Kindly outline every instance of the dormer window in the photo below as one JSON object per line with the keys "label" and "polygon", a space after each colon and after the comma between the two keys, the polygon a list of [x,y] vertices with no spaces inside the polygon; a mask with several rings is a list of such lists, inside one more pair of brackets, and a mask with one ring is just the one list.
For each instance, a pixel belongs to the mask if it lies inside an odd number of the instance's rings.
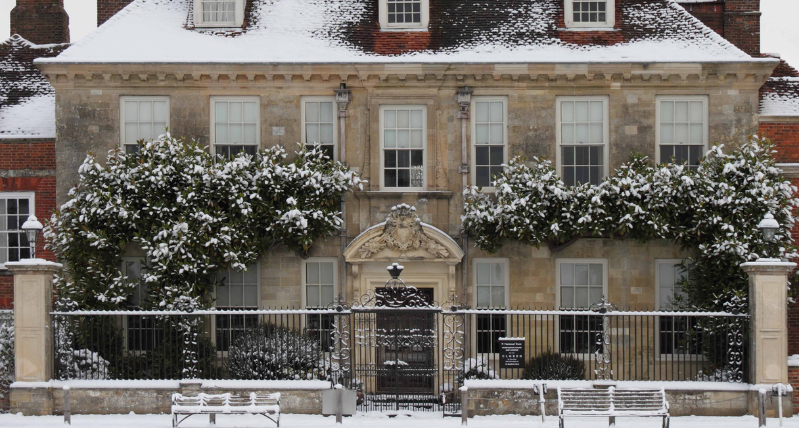
{"label": "dormer window", "polygon": [[380,0],[380,23],[382,31],[404,31],[419,30],[423,31],[427,29],[429,18],[429,0]]}
{"label": "dormer window", "polygon": [[615,21],[615,0],[565,0],[565,23],[567,28],[592,28],[609,29],[614,27]]}
{"label": "dormer window", "polygon": [[195,8],[194,12],[195,22],[195,26],[199,28],[208,27],[242,27],[244,16],[244,0],[195,0]]}

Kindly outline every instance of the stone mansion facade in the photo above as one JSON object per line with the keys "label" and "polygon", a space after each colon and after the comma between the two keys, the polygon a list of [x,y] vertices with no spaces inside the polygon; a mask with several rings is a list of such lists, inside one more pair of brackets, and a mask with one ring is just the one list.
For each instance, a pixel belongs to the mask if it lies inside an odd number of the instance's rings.
{"label": "stone mansion facade", "polygon": [[[490,186],[490,179],[511,156],[552,158],[566,184],[597,183],[638,151],[658,163],[674,158],[693,164],[715,143],[732,147],[758,131],[760,90],[780,61],[750,56],[705,27],[673,1],[537,1],[545,7],[536,26],[525,28],[526,19],[473,12],[484,33],[495,27],[513,34],[482,54],[480,42],[462,46],[450,39],[457,23],[446,20],[442,10],[465,2],[364,0],[342,17],[310,29],[287,30],[275,21],[294,9],[258,2],[227,1],[232,9],[202,11],[200,2],[163,6],[148,0],[137,0],[58,58],[36,62],[57,92],[57,203],[64,203],[86,152],[101,154],[114,149],[133,150],[138,139],[154,137],[168,128],[171,134],[198,139],[214,153],[227,155],[280,144],[293,151],[299,142],[322,145],[331,157],[347,163],[369,181],[365,188],[346,197],[346,243],[337,236],[315,244],[307,258],[280,250],[265,254],[249,272],[228,274],[229,287],[217,293],[217,307],[234,308],[306,307],[329,304],[335,294],[351,299],[386,282],[385,264],[400,261],[406,267],[403,279],[416,287],[432,289],[434,301],[445,301],[454,293],[472,307],[583,308],[604,295],[620,306],[647,309],[666,308],[677,278],[675,265],[690,254],[669,242],[636,243],[622,240],[583,239],[567,247],[555,249],[510,244],[494,255],[481,252],[460,235],[463,185]],[[384,224],[394,211],[394,220],[445,251],[408,250],[394,240],[375,251],[363,249],[387,230]],[[163,47],[127,45],[122,33],[154,13],[154,21],[174,26],[163,33]],[[316,59],[313,43],[303,52],[298,46],[321,35],[344,60]],[[295,36],[298,51],[283,53],[288,46],[249,51],[257,42],[288,43]],[[571,10],[584,4],[616,12],[584,15]],[[141,263],[133,251],[122,269],[135,276]],[[638,48],[638,44],[663,48],[664,61]],[[643,32],[639,22],[656,14],[666,15]],[[687,42],[660,25],[692,32]],[[313,12],[325,12],[330,0],[311,7]],[[229,24],[211,24],[201,20],[231,19]],[[607,44],[619,37],[616,57]],[[394,209],[400,203],[416,208],[414,212]],[[429,38],[424,46],[414,47],[422,36]],[[207,52],[191,43],[209,43]],[[421,229],[405,217],[421,219]],[[213,59],[215,51],[233,56]],[[395,13],[403,4],[411,13]]]}

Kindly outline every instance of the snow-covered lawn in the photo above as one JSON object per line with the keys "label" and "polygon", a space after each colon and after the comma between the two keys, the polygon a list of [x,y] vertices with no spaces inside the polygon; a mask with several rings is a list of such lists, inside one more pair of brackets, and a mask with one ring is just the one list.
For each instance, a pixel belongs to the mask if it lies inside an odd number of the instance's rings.
{"label": "snow-covered lawn", "polygon": [[[441,414],[427,414],[399,415],[393,418],[384,414],[370,413],[344,419],[343,427],[372,428],[416,427],[433,428],[460,428],[460,418],[442,418]],[[77,427],[102,428],[146,428],[171,427],[171,417],[167,415],[131,415],[75,415],[72,419],[72,426]],[[756,418],[752,416],[738,417],[677,417],[671,419],[671,428],[756,428],[758,424]],[[557,428],[557,417],[547,417],[546,423],[542,425],[539,417],[529,416],[491,416],[469,419],[469,427],[523,428]],[[31,417],[3,414],[0,418],[0,427],[8,428],[21,427],[63,427],[63,417],[57,416]],[[336,427],[335,418],[309,415],[284,415],[281,419],[281,427],[324,428]],[[260,416],[232,416],[218,415],[216,427],[274,427],[273,423]],[[661,427],[661,420],[657,418],[617,418],[618,428],[651,428]],[[593,419],[567,419],[565,428],[607,427],[608,421],[604,417]],[[187,428],[210,427],[207,416],[194,416],[180,425]],[[799,427],[799,417],[785,420],[784,427]],[[779,422],[775,419],[769,419],[767,426],[776,428]]]}

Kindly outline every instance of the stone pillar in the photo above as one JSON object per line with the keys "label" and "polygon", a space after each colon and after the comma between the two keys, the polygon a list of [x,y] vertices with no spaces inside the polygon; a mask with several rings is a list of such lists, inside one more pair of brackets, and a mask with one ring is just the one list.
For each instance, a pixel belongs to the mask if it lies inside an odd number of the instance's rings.
{"label": "stone pillar", "polygon": [[[25,387],[24,382],[49,382],[53,376],[54,355],[53,344],[53,330],[50,313],[53,305],[53,275],[61,269],[60,264],[40,259],[32,259],[19,262],[9,262],[4,265],[14,274],[14,309],[16,380],[20,386],[11,389],[11,407],[14,412],[20,411],[26,414],[52,414],[52,401],[51,394],[47,394],[48,388],[42,388],[41,384],[31,384],[31,388]],[[49,400],[42,395],[50,396]]]}
{"label": "stone pillar", "polygon": [[[777,383],[788,384],[787,343],[787,303],[788,275],[797,267],[796,263],[779,261],[779,259],[760,259],[755,262],[743,263],[742,268],[749,276],[749,301],[750,313],[749,352],[749,382],[758,385],[769,385],[766,389],[771,392],[770,386]],[[792,415],[792,401],[789,396],[783,403],[785,415]],[[750,413],[757,414],[752,411],[756,400],[756,394],[750,394]],[[776,405],[769,404],[769,417],[776,413]],[[774,404],[778,401],[775,397]]]}

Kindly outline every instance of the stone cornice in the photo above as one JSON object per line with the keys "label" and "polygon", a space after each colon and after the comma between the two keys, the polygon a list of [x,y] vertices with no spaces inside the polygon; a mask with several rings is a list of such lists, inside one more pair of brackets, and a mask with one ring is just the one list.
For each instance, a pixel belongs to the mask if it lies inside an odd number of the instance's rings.
{"label": "stone cornice", "polygon": [[594,87],[633,86],[735,86],[739,88],[759,88],[770,76],[775,64],[765,62],[746,63],[660,63],[534,64],[277,64],[269,65],[247,64],[37,64],[42,72],[55,87],[156,86],[176,87],[217,86],[232,87],[300,85],[310,83],[346,83],[357,86],[433,84],[457,86],[462,85],[491,86],[575,86]]}
{"label": "stone cornice", "polygon": [[762,123],[799,123],[799,116],[770,116],[760,115],[758,120]]}

